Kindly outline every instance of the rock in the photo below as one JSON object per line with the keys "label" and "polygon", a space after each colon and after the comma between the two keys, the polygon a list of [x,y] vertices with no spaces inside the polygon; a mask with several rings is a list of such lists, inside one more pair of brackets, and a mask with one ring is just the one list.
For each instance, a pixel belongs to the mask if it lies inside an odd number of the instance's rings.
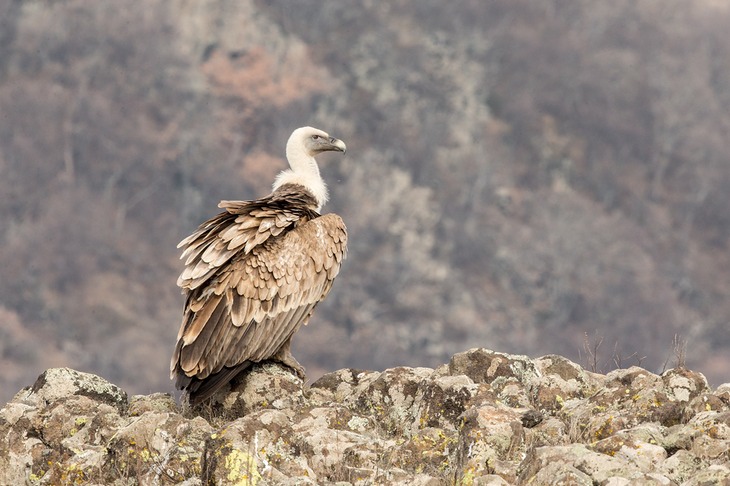
{"label": "rock", "polygon": [[616,434],[608,438],[599,441],[590,447],[593,450],[612,457],[622,459],[636,466],[637,469],[643,472],[651,472],[656,470],[658,466],[666,459],[667,453],[665,449],[658,445],[634,440],[620,434]]}
{"label": "rock", "polygon": [[701,470],[689,480],[683,486],[725,485],[730,484],[730,468],[724,464],[718,464],[714,465],[711,465],[706,468]]}
{"label": "rock", "polygon": [[102,378],[68,369],[51,369],[42,374],[33,386],[22,390],[0,410],[0,484],[105,484],[116,485],[177,483],[189,486],[206,484],[297,485],[301,484],[482,485],[528,484],[677,485],[723,484],[730,481],[730,388],[727,384],[711,391],[701,374],[679,368],[659,376],[637,367],[601,375],[588,372],[559,355],[532,359],[477,348],[456,355],[438,369],[397,367],[380,372],[346,369],[329,373],[306,389],[300,379],[279,364],[267,363],[254,367],[230,388],[199,407],[178,406],[169,394],[127,397],[125,392]]}
{"label": "rock", "polygon": [[530,475],[525,479],[521,477],[519,484],[531,484],[549,486],[573,485],[578,486],[593,486],[594,483],[590,476],[569,464],[556,462],[547,464],[535,471],[531,471],[535,475]]}
{"label": "rock", "polygon": [[473,397],[475,397],[479,388],[470,378],[464,375],[455,376],[439,376],[424,382],[418,391],[415,418],[414,426],[418,428],[429,427],[437,427],[456,430],[459,423],[459,419],[466,410]]}
{"label": "rock", "polygon": [[592,451],[584,444],[573,444],[564,446],[544,447],[537,448],[531,458],[530,463],[523,476],[524,480],[530,481],[530,478],[543,468],[552,463],[562,463],[570,466],[586,474],[595,482],[600,483],[614,477],[633,479],[642,475],[636,465],[620,457],[614,457],[610,455]]}
{"label": "rock", "polygon": [[493,474],[488,474],[475,478],[474,483],[475,486],[509,486],[509,483],[502,478],[501,476]]}
{"label": "rock", "polygon": [[500,378],[517,378],[524,382],[528,380],[528,375],[536,375],[532,362],[526,356],[515,356],[496,352],[482,348],[475,348],[455,355],[450,359],[448,370],[450,375],[458,375],[462,374],[467,376],[476,383],[491,383]]}
{"label": "rock", "polygon": [[698,470],[697,465],[702,464],[702,461],[687,450],[679,450],[668,458],[659,466],[658,471],[677,484],[683,484],[693,476]]}
{"label": "rock", "polygon": [[[398,367],[380,373],[377,377],[371,376],[372,380],[365,380],[354,390],[352,398],[345,398],[344,402],[353,404],[358,411],[370,415],[374,415],[379,426],[385,428],[390,435],[399,435],[404,434],[408,437],[418,426],[414,423],[419,420],[416,400],[423,402],[423,384],[431,382],[427,379],[432,375],[433,370],[428,368],[410,368]],[[463,388],[459,387],[460,393]]]}
{"label": "rock", "polygon": [[439,428],[427,427],[419,431],[400,447],[394,459],[402,467],[413,469],[421,468],[432,473],[449,470],[452,466],[454,453],[459,443],[457,432]]}
{"label": "rock", "polygon": [[495,406],[483,405],[476,408],[471,408],[463,414],[460,441],[462,455],[459,459],[459,463],[465,471],[478,476],[501,470],[502,476],[510,482],[514,482],[514,474],[508,471],[515,471],[526,451],[525,436],[521,420],[523,411],[499,404]]}
{"label": "rock", "polygon": [[717,389],[712,394],[717,397],[726,405],[730,405],[730,383],[724,383],[717,387]]}
{"label": "rock", "polygon": [[539,410],[556,411],[563,407],[565,401],[576,398],[581,399],[591,395],[597,391],[602,384],[600,376],[583,370],[579,365],[561,356],[551,355],[534,360],[535,366],[540,375],[533,383],[531,400]]}
{"label": "rock", "polygon": [[678,368],[668,370],[662,374],[662,379],[673,398],[678,401],[687,402],[704,392],[710,391],[706,378],[700,373]]}
{"label": "rock", "polygon": [[122,413],[127,407],[127,394],[120,388],[97,376],[67,368],[52,368],[41,374],[31,388],[26,392],[22,391],[19,393],[21,400],[42,405],[46,405],[64,400],[73,396],[84,396],[96,403],[104,403],[115,407]]}
{"label": "rock", "polygon": [[295,407],[304,403],[303,381],[288,368],[274,363],[265,363],[252,366],[249,370],[238,378],[227,387],[213,395],[210,401],[197,405],[196,410],[209,417],[233,418],[243,416],[262,409],[281,409]]}
{"label": "rock", "polygon": [[148,412],[166,412],[170,413],[177,412],[178,408],[174,399],[170,394],[164,393],[155,393],[147,396],[141,395],[135,395],[130,399],[128,413],[131,416],[139,416]]}

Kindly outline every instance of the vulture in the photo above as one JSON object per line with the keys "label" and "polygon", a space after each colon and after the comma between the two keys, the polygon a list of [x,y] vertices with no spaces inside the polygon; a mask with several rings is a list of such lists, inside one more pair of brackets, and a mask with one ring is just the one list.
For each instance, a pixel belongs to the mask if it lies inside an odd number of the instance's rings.
{"label": "vulture", "polygon": [[183,389],[191,406],[201,403],[253,364],[266,360],[278,361],[290,367],[303,379],[305,370],[292,355],[290,349],[292,337],[303,324],[307,324],[317,304],[327,296],[346,256],[347,234],[343,220],[336,214],[320,215],[321,209],[328,199],[328,193],[314,156],[327,151],[346,152],[346,144],[319,129],[303,127],[293,131],[286,145],[286,155],[290,168],[277,175],[270,195],[253,201],[222,201],[219,205],[224,211],[201,225],[193,233],[178,244],[185,267],[177,282],[185,297],[183,316],[171,362],[171,377],[179,389]]}

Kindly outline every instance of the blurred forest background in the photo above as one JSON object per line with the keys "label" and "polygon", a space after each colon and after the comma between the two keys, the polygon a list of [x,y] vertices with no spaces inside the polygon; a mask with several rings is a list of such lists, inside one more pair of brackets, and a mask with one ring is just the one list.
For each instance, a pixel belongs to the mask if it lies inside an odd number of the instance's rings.
{"label": "blurred forest background", "polygon": [[313,380],[331,369],[439,365],[455,352],[478,346],[535,357],[558,352],[586,366],[586,335],[592,349],[603,339],[593,363],[600,371],[637,364],[658,372],[672,360],[675,335],[686,341],[686,366],[704,372],[715,385],[730,379],[730,8],[722,1],[637,0],[343,1],[236,0],[52,1],[0,0],[0,404],[48,367],[67,366],[99,374],[135,393],[172,390],[167,367],[181,317],[182,297],[174,283],[182,267],[175,244],[215,212],[220,199],[252,199],[268,193],[275,174],[285,167],[283,146],[292,129],[306,124],[320,127],[348,143],[346,157],[323,157],[321,168],[333,196],[325,210],[342,214],[350,231],[350,254],[332,293],[295,340],[294,352]]}

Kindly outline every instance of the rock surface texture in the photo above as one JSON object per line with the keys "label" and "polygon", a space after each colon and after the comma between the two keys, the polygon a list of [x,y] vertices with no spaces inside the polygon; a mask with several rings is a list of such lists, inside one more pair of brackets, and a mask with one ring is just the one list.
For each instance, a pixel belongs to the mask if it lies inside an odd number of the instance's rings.
{"label": "rock surface texture", "polygon": [[476,348],[456,355],[440,368],[394,368],[379,372],[344,369],[325,375],[309,387],[276,363],[257,366],[231,390],[217,394],[210,403],[192,410],[180,406],[167,394],[128,397],[123,390],[99,377],[69,369],[49,369],[0,410],[0,484],[197,485],[298,485],[302,484],[503,485],[709,485],[730,483],[730,383],[711,390],[702,374],[677,368],[657,375],[635,366],[603,375],[589,372],[559,355],[533,359]]}

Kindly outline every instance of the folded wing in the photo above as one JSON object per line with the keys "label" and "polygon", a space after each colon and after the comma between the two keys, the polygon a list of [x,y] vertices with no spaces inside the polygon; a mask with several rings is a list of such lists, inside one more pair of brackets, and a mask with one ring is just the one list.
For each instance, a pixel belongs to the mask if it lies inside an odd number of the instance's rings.
{"label": "folded wing", "polygon": [[205,223],[192,235],[181,242],[186,266],[178,281],[187,296],[183,319],[171,365],[171,375],[178,387],[208,397],[240,370],[253,363],[271,358],[290,343],[291,338],[301,325],[307,322],[315,307],[329,292],[346,254],[347,235],[345,225],[339,216],[332,214],[322,216],[302,204],[292,204],[292,194],[280,200],[220,203],[227,211]]}

